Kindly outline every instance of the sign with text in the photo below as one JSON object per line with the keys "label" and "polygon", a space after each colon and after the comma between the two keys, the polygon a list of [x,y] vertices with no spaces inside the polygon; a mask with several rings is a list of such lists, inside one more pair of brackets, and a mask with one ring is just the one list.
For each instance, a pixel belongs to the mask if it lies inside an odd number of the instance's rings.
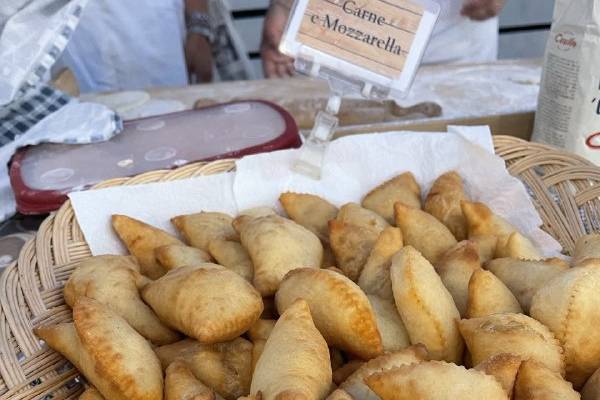
{"label": "sign with text", "polygon": [[297,36],[298,41],[308,46],[391,78],[398,76],[402,71],[424,13],[424,8],[409,0],[309,0],[304,13]]}

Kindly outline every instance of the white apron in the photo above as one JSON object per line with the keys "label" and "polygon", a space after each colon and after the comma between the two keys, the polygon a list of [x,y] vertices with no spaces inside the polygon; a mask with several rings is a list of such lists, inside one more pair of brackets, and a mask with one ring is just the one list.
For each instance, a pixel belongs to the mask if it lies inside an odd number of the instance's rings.
{"label": "white apron", "polygon": [[483,62],[496,60],[498,52],[498,18],[492,18],[482,22],[473,21],[459,14],[464,0],[434,0],[441,5],[441,13],[423,60],[426,64],[456,62]]}
{"label": "white apron", "polygon": [[188,84],[184,47],[185,29],[183,0],[90,0],[79,25],[56,68],[69,67],[76,76],[82,93],[90,92],[131,90],[163,86],[182,86]]}

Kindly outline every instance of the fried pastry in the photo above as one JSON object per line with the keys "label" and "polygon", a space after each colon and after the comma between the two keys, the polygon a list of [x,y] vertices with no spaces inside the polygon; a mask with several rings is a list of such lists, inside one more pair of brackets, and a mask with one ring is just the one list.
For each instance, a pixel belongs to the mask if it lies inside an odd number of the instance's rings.
{"label": "fried pastry", "polygon": [[210,255],[215,259],[217,263],[235,272],[251,283],[254,275],[254,267],[247,251],[240,243],[236,241],[215,239],[210,242],[208,248]]}
{"label": "fried pastry", "polygon": [[329,345],[348,352],[364,359],[368,359],[378,356],[383,350],[381,336],[377,326],[377,321],[372,307],[367,297],[354,282],[344,276],[332,271],[307,268],[301,268],[289,272],[284,279],[275,297],[277,308],[281,314],[299,299],[304,299],[309,305],[314,323]]}
{"label": "fried pastry", "polygon": [[550,281],[535,294],[532,300],[530,311],[531,316],[546,325],[554,334],[564,348],[566,361],[566,379],[571,381],[576,389],[581,387],[585,382],[600,366],[600,336],[594,333],[598,328],[600,317],[600,267],[576,267],[561,273]]}
{"label": "fried pastry", "polygon": [[336,207],[324,199],[315,195],[287,192],[280,195],[279,200],[287,214],[292,220],[308,229],[316,235],[325,243],[329,243],[328,221],[336,218],[338,211]]}
{"label": "fried pastry", "polygon": [[520,365],[514,387],[514,400],[528,400],[532,399],[541,400],[580,400],[580,395],[573,388],[571,383],[565,381],[561,375],[556,372],[549,369],[542,364],[532,360],[525,360]]}
{"label": "fried pastry", "polygon": [[329,352],[326,342],[313,323],[308,303],[303,300],[298,300],[289,306],[277,322],[266,343],[262,355],[258,361],[253,374],[250,393],[255,396],[260,392],[262,400],[289,399],[324,399],[329,392],[332,379]]}
{"label": "fried pastry", "polygon": [[[532,257],[536,259],[540,258],[539,252],[531,240],[520,234],[516,228],[503,218],[492,212],[485,204],[474,202],[464,201],[460,204],[467,222],[469,238],[476,237],[487,237],[492,236],[496,238],[496,244],[492,241],[487,241],[479,243],[493,248],[495,257],[515,256],[516,257]],[[481,251],[487,254],[492,248]],[[516,231],[517,235],[513,235]]]}
{"label": "fried pastry", "polygon": [[560,373],[564,373],[564,360],[563,351],[558,341],[548,328],[536,320],[522,314],[496,314],[478,318],[460,320],[459,327],[472,358],[473,364],[476,365],[499,353],[511,353],[524,359],[531,359],[541,362],[549,368]]}
{"label": "fried pastry", "polygon": [[466,316],[469,281],[473,273],[481,268],[480,260],[475,243],[468,241],[462,241],[447,251],[441,258],[438,263],[434,266],[444,285],[450,293],[462,318]]}
{"label": "fried pastry", "polygon": [[231,341],[209,345],[202,344],[192,339],[185,339],[176,343],[154,349],[165,371],[175,360],[183,360],[198,380],[215,391],[219,395],[228,400],[234,400],[243,395],[249,393],[252,373],[252,358],[253,344],[242,338],[237,338]]}
{"label": "fried pastry", "polygon": [[485,264],[484,268],[492,272],[496,276],[508,287],[518,300],[523,310],[529,312],[532,298],[537,291],[556,276],[568,269],[569,265],[565,262],[559,259],[550,259],[538,261],[527,261],[508,258],[501,258],[492,260]]}
{"label": "fried pastry", "polygon": [[595,233],[582,236],[577,239],[575,246],[574,256],[572,261],[574,266],[581,264],[586,261],[592,259],[600,259],[600,234]]}
{"label": "fried pastry", "polygon": [[329,222],[330,245],[335,257],[338,266],[347,277],[354,281],[358,279],[366,262],[373,249],[379,235],[379,232],[371,228],[346,223],[335,220]]}
{"label": "fried pastry", "polygon": [[343,390],[339,389],[337,389],[330,393],[329,396],[325,399],[328,400],[354,400],[348,393]]}
{"label": "fried pastry", "polygon": [[156,279],[162,276],[166,273],[166,269],[162,267],[156,258],[154,253],[155,249],[162,246],[174,244],[183,245],[181,241],[164,231],[132,218],[122,215],[112,215],[112,224],[113,228],[130,253],[137,258],[141,268],[141,273],[147,276],[151,279]]}
{"label": "fried pastry", "polygon": [[384,299],[393,300],[389,269],[390,269],[392,256],[398,252],[403,247],[402,232],[399,228],[390,227],[384,229],[376,240],[359,277],[358,284],[365,293],[379,296]]}
{"label": "fried pastry", "polygon": [[474,243],[477,249],[481,263],[484,263],[496,258],[496,249],[498,241],[497,237],[493,235],[470,235],[468,240]]}
{"label": "fried pastry", "polygon": [[424,204],[424,210],[435,217],[447,227],[458,241],[467,240],[467,229],[466,222],[461,207],[460,202],[467,199],[464,191],[464,187],[462,179],[455,171],[449,171],[436,179],[432,186]]}
{"label": "fried pastry", "polygon": [[496,378],[496,379],[502,386],[509,399],[513,399],[513,390],[518,371],[522,361],[522,358],[516,355],[509,353],[500,353],[489,358],[476,366],[474,369],[483,372]]}
{"label": "fried pastry", "polygon": [[235,228],[239,231],[242,244],[248,252],[254,266],[254,285],[262,296],[269,296],[274,294],[277,290],[281,281],[287,272],[300,267],[320,268],[323,255],[323,247],[317,236],[302,226],[292,221],[276,215],[255,218],[241,216],[234,221]]}
{"label": "fried pastry", "polygon": [[518,232],[514,232],[509,235],[507,240],[498,242],[495,255],[496,258],[508,257],[516,259],[529,260],[541,260],[543,257],[541,253],[530,240]]}
{"label": "fried pastry", "polygon": [[443,255],[451,248],[458,243],[448,228],[433,216],[421,210],[409,207],[401,203],[396,203],[395,208],[396,224],[402,231],[404,244],[412,246],[416,249],[432,264],[437,264]]}
{"label": "fried pastry", "polygon": [[160,364],[149,343],[128,324],[125,320],[110,309],[95,300],[83,297],[78,299],[73,308],[74,322],[36,328],[34,332],[52,348],[65,356],[106,399],[125,400],[145,400],[152,399],[159,400],[163,398],[163,377]]}
{"label": "fried pastry", "polygon": [[347,203],[341,207],[336,218],[336,220],[344,223],[358,226],[374,230],[379,234],[384,229],[391,225],[381,216],[377,213],[361,206],[355,203]]}
{"label": "fried pastry", "polygon": [[180,335],[163,324],[154,313],[141,299],[138,290],[144,281],[139,272],[139,266],[132,257],[120,256],[98,256],[87,258],[78,263],[64,287],[64,294],[65,302],[73,308],[79,298],[86,297],[94,299],[107,306],[123,318],[140,334],[155,344],[160,345],[172,343],[180,339]]}
{"label": "fried pastry", "polygon": [[375,315],[377,322],[378,329],[380,333],[384,352],[398,351],[410,346],[410,340],[406,329],[398,313],[394,300],[382,299],[380,297],[372,295],[367,295]]}
{"label": "fried pastry", "polygon": [[82,394],[79,398],[79,400],[104,400],[104,397],[95,388],[91,387],[88,387]]}
{"label": "fried pastry", "polygon": [[390,224],[394,224],[394,203],[401,202],[410,207],[421,208],[421,190],[412,173],[406,172],[385,182],[368,193],[364,198],[362,202],[362,206],[375,212],[385,218]]}
{"label": "fried pastry", "polygon": [[201,249],[205,251],[209,251],[208,247],[211,240],[238,240],[238,235],[232,226],[233,218],[227,214],[216,212],[199,212],[201,213],[177,216],[171,219],[172,223],[180,233],[187,243],[192,246]]}
{"label": "fried pastry", "polygon": [[182,245],[167,245],[165,246],[157,247],[154,251],[156,258],[166,271],[179,267],[186,266],[193,266],[211,261],[210,255],[206,252],[198,248]]}
{"label": "fried pastry", "polygon": [[259,293],[245,280],[236,273],[216,264],[205,264],[194,267],[181,267],[170,271],[163,277],[147,285],[142,291],[142,297],[152,308],[162,321],[190,337],[207,344],[232,340],[247,330],[259,317],[263,310],[263,303]]}
{"label": "fried pastry", "polygon": [[437,361],[426,361],[396,368],[371,375],[365,379],[367,385],[383,400],[454,400],[458,399],[465,400],[508,400],[500,384],[492,377],[476,370],[468,370],[463,367],[454,364]]}
{"label": "fried pastry", "polygon": [[431,265],[417,250],[410,246],[406,246],[394,256],[390,271],[395,302],[401,318],[407,330],[412,344],[421,343],[426,346],[432,359],[444,360],[458,363],[462,358],[464,344],[457,327],[457,322],[461,317],[450,294],[443,284],[439,276]]}
{"label": "fried pastry", "polygon": [[421,362],[427,359],[427,351],[424,346],[420,345],[412,346],[400,351],[387,353],[369,361],[359,368],[342,383],[340,385],[339,389],[343,390],[355,399],[368,400],[379,400],[379,398],[365,383],[365,379],[375,373],[384,371],[403,366]]}
{"label": "fried pastry", "polygon": [[205,385],[196,378],[183,360],[176,360],[166,369],[165,384],[165,400],[215,400],[215,395],[214,391]]}
{"label": "fried pastry", "polygon": [[467,306],[467,318],[473,318],[502,313],[522,313],[522,310],[516,298],[511,292],[493,273],[480,269],[473,273],[469,282],[469,296]]}

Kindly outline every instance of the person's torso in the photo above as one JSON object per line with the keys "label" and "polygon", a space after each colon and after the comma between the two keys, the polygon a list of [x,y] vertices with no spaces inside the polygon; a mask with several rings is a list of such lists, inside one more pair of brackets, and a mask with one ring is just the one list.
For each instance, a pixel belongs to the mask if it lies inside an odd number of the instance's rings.
{"label": "person's torso", "polygon": [[491,61],[497,59],[498,43],[498,18],[493,18],[480,22],[471,20],[461,15],[463,0],[434,0],[441,6],[441,12],[423,60],[424,63],[467,62],[480,62]]}
{"label": "person's torso", "polygon": [[184,11],[183,0],[91,0],[84,12],[81,22],[61,59],[60,66],[70,67],[77,78],[82,92],[99,91],[127,90],[161,86],[179,86],[187,84],[187,74],[183,44],[185,31],[183,19]]}

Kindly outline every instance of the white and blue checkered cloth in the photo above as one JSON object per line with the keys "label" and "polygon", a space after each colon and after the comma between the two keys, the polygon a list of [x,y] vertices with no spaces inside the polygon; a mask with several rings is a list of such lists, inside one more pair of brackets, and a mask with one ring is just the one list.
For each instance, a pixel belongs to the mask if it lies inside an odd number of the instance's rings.
{"label": "white and blue checkered cloth", "polygon": [[0,108],[0,146],[3,146],[13,141],[25,133],[40,121],[52,113],[55,112],[69,102],[70,98],[62,92],[47,86],[43,86],[38,89],[29,91],[26,95],[11,103],[6,106]]}

